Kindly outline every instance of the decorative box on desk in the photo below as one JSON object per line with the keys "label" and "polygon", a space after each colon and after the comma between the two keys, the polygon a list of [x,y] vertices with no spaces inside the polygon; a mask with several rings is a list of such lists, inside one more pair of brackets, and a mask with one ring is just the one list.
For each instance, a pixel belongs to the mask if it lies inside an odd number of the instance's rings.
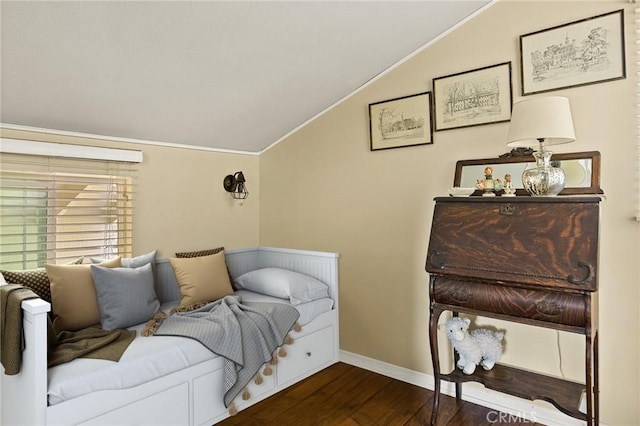
{"label": "decorative box on desk", "polygon": [[[435,395],[431,423],[436,424],[441,379],[456,383],[456,398],[461,399],[461,382],[477,381],[492,389],[530,400],[539,399],[547,401],[566,414],[586,421],[590,425],[598,423],[597,316],[599,196],[559,197],[469,197],[465,198],[443,197],[436,200],[425,270],[430,273],[430,341],[435,381]],[[449,374],[440,374],[437,333],[438,319],[444,310],[452,311],[456,315],[460,312],[583,334],[585,338],[585,385],[497,364],[490,372],[479,368],[472,376],[455,369]],[[582,391],[586,391],[586,415],[578,410]]]}

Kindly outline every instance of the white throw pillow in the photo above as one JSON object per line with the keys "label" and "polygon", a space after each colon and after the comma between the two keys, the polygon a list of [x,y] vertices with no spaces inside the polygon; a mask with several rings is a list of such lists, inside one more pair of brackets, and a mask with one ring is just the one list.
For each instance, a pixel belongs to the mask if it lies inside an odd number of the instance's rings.
{"label": "white throw pillow", "polygon": [[238,288],[256,292],[278,298],[287,299],[294,305],[312,301],[329,296],[329,289],[327,285],[316,279],[307,275],[289,270],[277,268],[263,268],[246,273],[242,275],[234,280]]}

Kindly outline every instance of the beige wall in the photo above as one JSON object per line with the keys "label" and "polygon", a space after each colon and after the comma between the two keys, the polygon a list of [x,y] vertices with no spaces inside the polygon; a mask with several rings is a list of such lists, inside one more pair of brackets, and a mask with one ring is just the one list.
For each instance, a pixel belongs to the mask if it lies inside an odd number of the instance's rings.
{"label": "beige wall", "polygon": [[[340,281],[341,349],[421,372],[432,372],[427,335],[428,301],[428,278],[424,268],[434,197],[444,195],[452,182],[456,160],[493,157],[506,152],[507,123],[436,132],[433,145],[373,152],[369,151],[368,103],[431,90],[432,78],[512,60],[514,100],[520,100],[519,65],[519,35],[622,8],[626,10],[628,79],[552,92],[571,98],[577,135],[576,143],[554,147],[556,152],[600,150],[602,157],[602,186],[608,197],[602,206],[600,296],[601,420],[611,425],[637,424],[640,414],[637,402],[640,398],[639,344],[640,330],[640,224],[632,220],[636,203],[636,178],[635,69],[633,5],[625,1],[535,2],[500,2],[263,154],[260,161],[260,244],[340,252]],[[491,324],[506,328],[507,349],[504,362],[580,380],[584,376],[582,337],[575,335],[479,318],[478,325]]]}
{"label": "beige wall", "polygon": [[[341,349],[428,374],[432,371],[427,339],[428,277],[424,268],[434,197],[444,195],[452,180],[456,160],[493,157],[508,150],[505,145],[508,123],[437,132],[434,145],[369,152],[368,103],[431,90],[431,78],[512,60],[514,100],[520,99],[518,35],[625,7],[626,11],[628,79],[551,93],[571,98],[578,142],[553,148],[557,152],[600,150],[602,154],[602,186],[608,196],[602,207],[600,298],[601,349],[600,353],[602,421],[613,425],[636,424],[640,414],[637,402],[640,398],[640,291],[640,224],[632,221],[635,205],[635,78],[632,7],[626,0],[566,2],[500,2],[265,153],[261,157],[84,139],[0,129],[1,137],[142,149],[146,158],[140,166],[135,214],[134,254],[158,248],[161,256],[171,256],[174,251],[203,249],[221,245],[231,248],[258,244],[340,252],[340,279]],[[478,318],[477,325],[491,324],[506,328],[508,347],[503,361],[560,376],[561,372],[557,340],[562,352],[562,371],[568,378],[582,379],[582,339],[575,335],[534,328]],[[241,207],[222,190],[223,176],[243,169],[251,195]]]}
{"label": "beige wall", "polygon": [[[131,144],[103,140],[89,139],[5,129],[0,129],[1,137],[99,146],[143,150],[144,160],[139,166],[134,211],[134,256],[156,249],[162,257],[172,256],[177,251],[199,250],[221,246],[233,248],[258,245],[259,177],[259,158],[255,156],[175,148],[166,146]],[[240,170],[244,171],[250,196],[242,205],[232,199],[222,186],[223,177]]]}

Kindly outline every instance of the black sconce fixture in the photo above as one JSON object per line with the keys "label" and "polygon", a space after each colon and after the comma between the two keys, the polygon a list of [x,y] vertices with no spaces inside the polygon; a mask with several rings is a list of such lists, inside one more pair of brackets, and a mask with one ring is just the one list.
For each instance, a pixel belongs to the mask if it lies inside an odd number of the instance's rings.
{"label": "black sconce fixture", "polygon": [[228,175],[224,178],[223,183],[224,189],[228,192],[230,192],[233,198],[238,200],[241,202],[248,197],[249,193],[245,185],[245,178],[242,171],[238,171],[233,175]]}

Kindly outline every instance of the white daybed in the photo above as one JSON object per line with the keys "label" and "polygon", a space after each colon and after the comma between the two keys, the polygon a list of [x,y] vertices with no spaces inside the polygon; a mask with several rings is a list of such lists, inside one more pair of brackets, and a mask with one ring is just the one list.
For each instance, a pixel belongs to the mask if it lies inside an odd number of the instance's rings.
{"label": "white daybed", "polygon": [[[46,317],[51,305],[40,299],[31,299],[22,302],[24,331],[26,344],[20,374],[13,376],[2,375],[1,424],[5,426],[20,425],[69,425],[73,424],[118,425],[126,424],[167,425],[210,425],[227,418],[229,414],[223,403],[223,359],[218,356],[134,387],[122,389],[97,391],[52,405],[48,405],[48,389],[46,340],[47,332]],[[234,278],[252,270],[269,267],[288,269],[314,277],[328,285],[330,296],[334,302],[332,310],[321,314],[293,335],[294,343],[286,348],[287,356],[274,366],[272,376],[263,376],[264,382],[259,385],[250,382],[249,389],[251,396],[249,400],[236,399],[236,405],[239,410],[262,400],[338,361],[339,342],[338,325],[338,254],[262,247],[248,249],[228,250],[225,254],[230,274]],[[157,263],[156,293],[161,303],[179,300],[180,295],[174,272],[167,259],[159,259]]]}

